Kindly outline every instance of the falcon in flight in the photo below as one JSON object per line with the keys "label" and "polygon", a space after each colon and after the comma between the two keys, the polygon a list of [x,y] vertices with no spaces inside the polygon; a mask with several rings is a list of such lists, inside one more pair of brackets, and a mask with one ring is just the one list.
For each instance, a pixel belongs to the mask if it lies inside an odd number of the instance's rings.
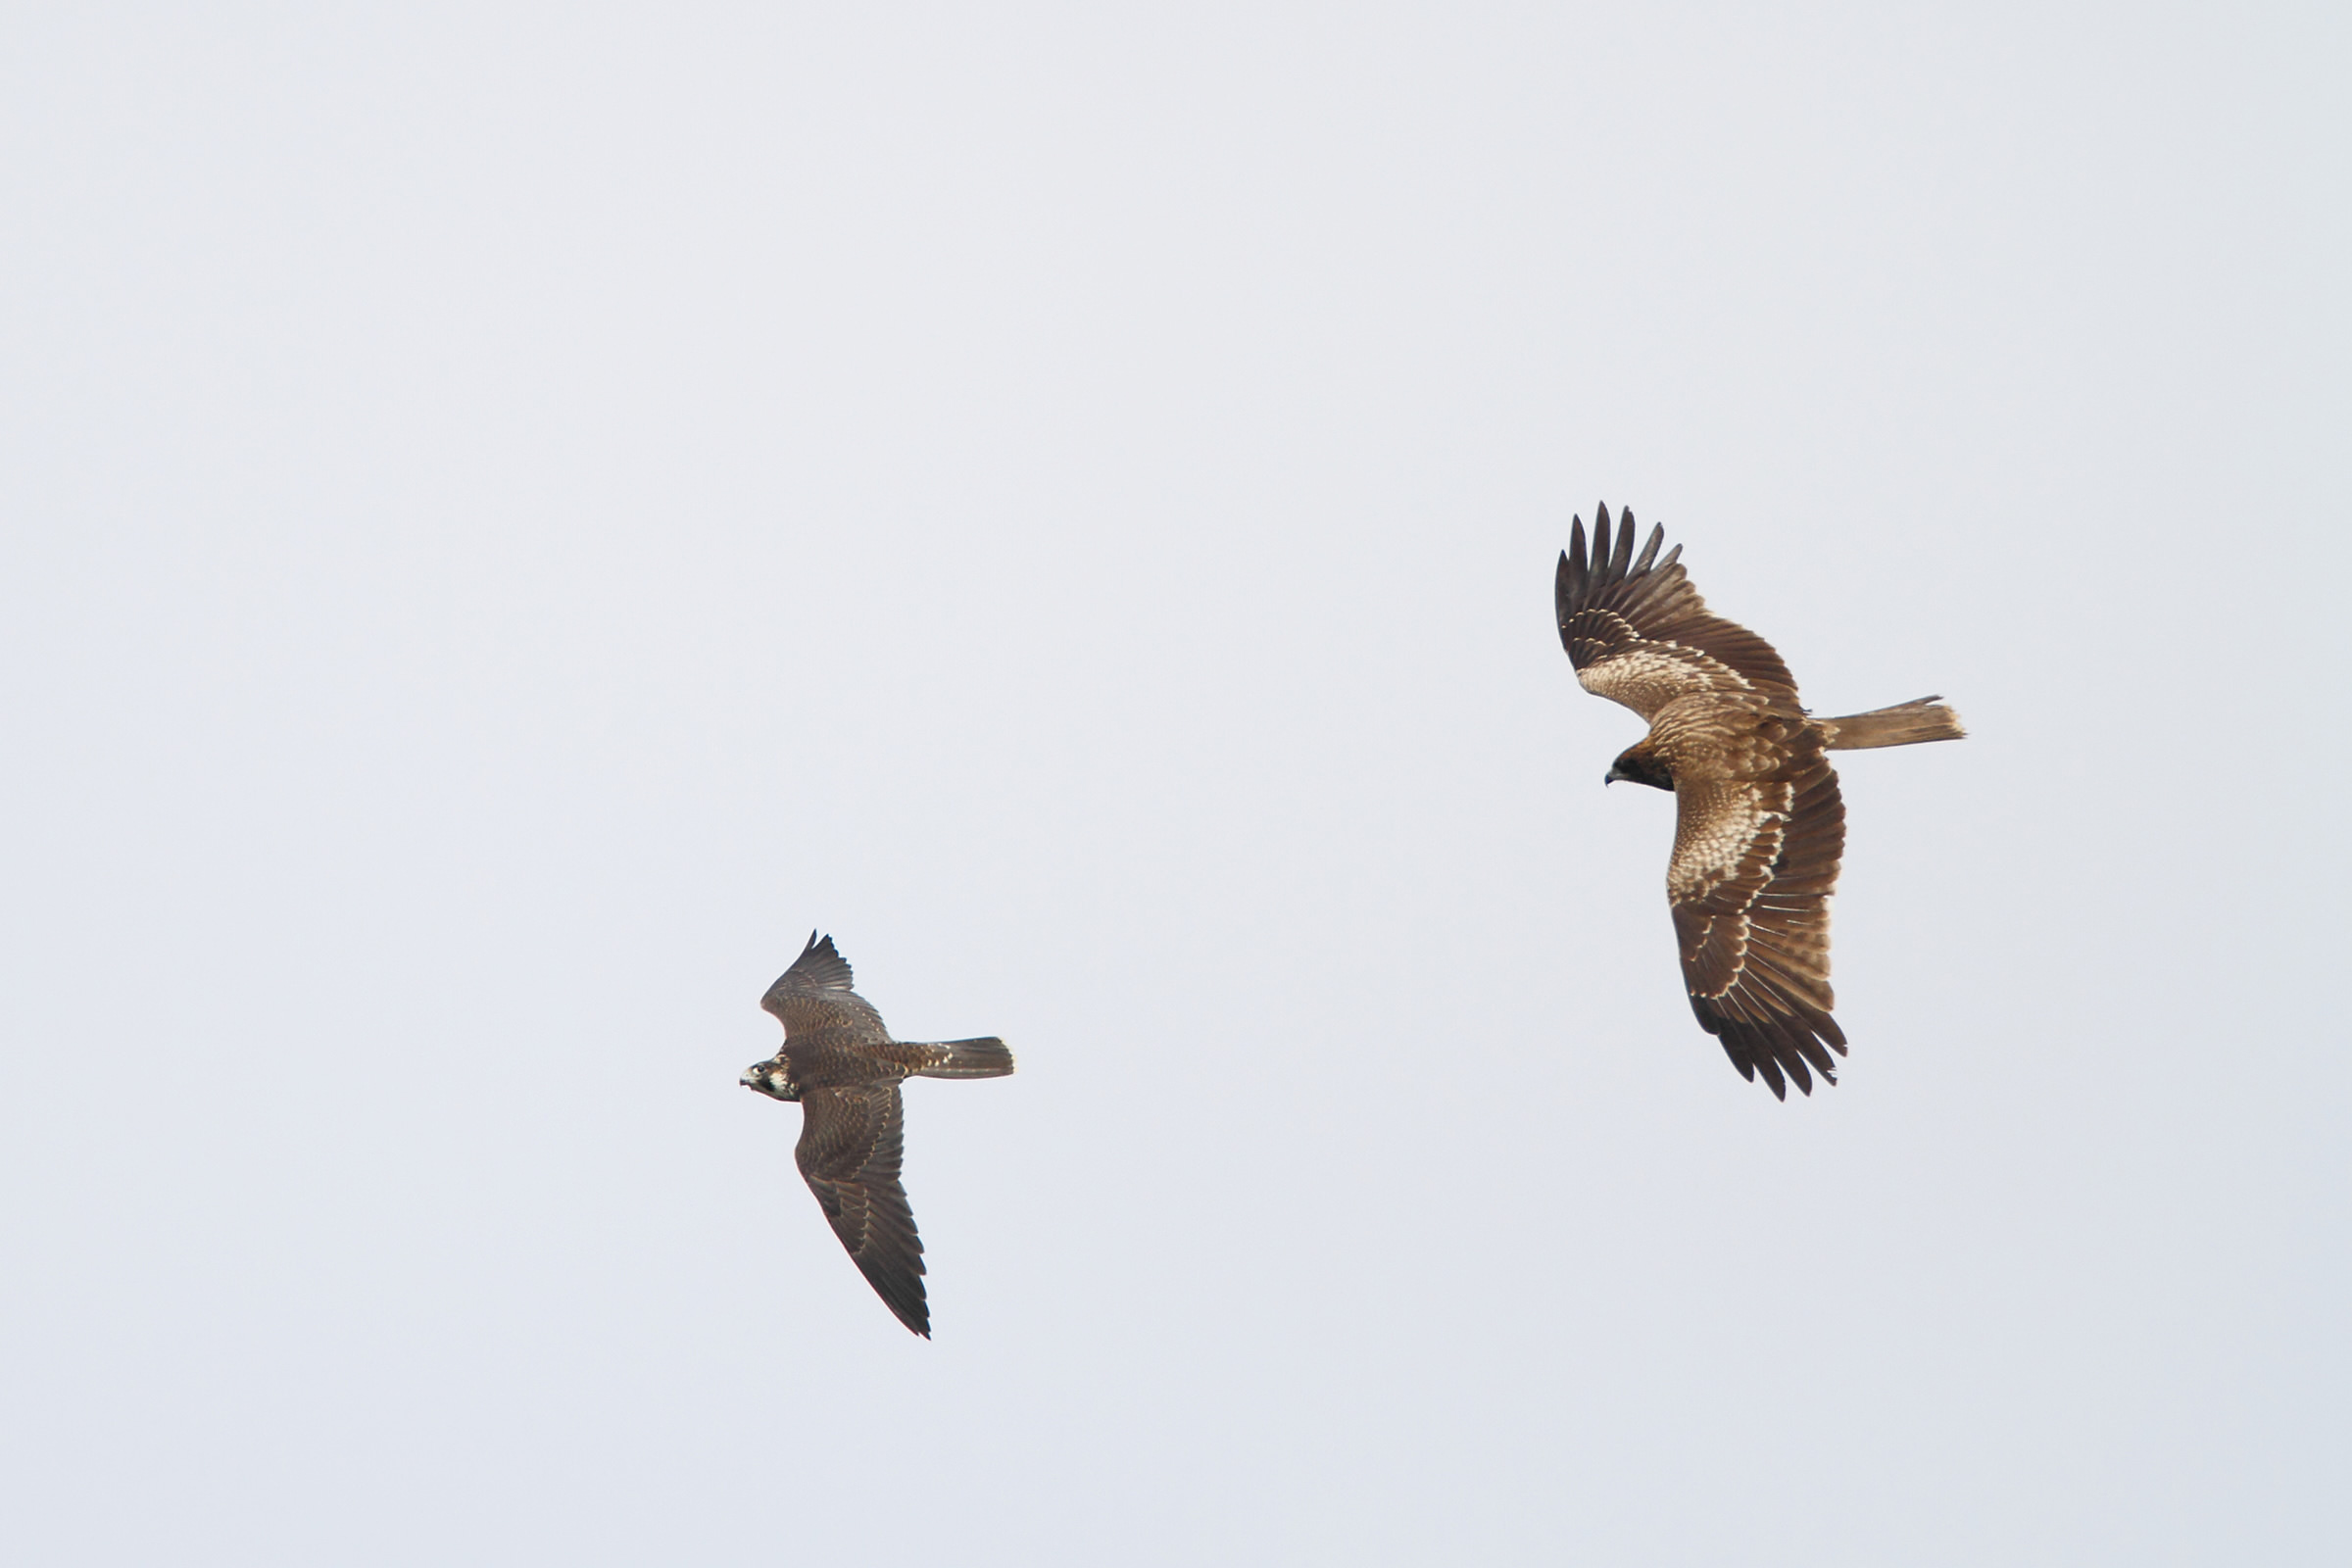
{"label": "falcon in flight", "polygon": [[1620,756],[1605,776],[1674,792],[1679,815],[1666,884],[1689,995],[1698,1020],[1750,1082],[1759,1071],[1777,1098],[1785,1099],[1788,1078],[1809,1096],[1813,1072],[1832,1084],[1846,1042],[1832,1015],[1828,912],[1843,844],[1843,806],[1826,752],[1957,739],[1965,735],[1957,714],[1934,697],[1836,719],[1813,718],[1799,704],[1795,681],[1773,648],[1753,632],[1708,612],[1673,550],[1660,559],[1662,528],[1655,527],[1637,559],[1634,516],[1624,513],[1613,541],[1606,506],[1598,509],[1590,554],[1580,516],[1556,571],[1555,603],[1558,631],[1582,686],[1631,709],[1651,724],[1647,736]]}
{"label": "falcon in flight", "polygon": [[920,1244],[901,1178],[903,1148],[903,1080],[911,1075],[941,1078],[986,1078],[1012,1074],[1014,1058],[1002,1040],[992,1037],[929,1044],[894,1042],[875,1009],[853,990],[853,970],[827,937],[811,935],[807,948],[762,998],[761,1005],[783,1022],[787,1039],[774,1057],[748,1068],[740,1083],[775,1099],[802,1103],[805,1121],[795,1155],[802,1174],[857,1266],[902,1323],[926,1339],[930,1333]]}

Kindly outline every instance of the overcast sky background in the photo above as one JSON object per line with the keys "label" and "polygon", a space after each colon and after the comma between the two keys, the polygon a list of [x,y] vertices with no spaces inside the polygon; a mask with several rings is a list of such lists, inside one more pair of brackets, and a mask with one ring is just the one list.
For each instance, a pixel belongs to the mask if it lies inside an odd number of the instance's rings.
{"label": "overcast sky background", "polygon": [[[2341,7],[1684,7],[1214,5],[1172,7],[13,7],[0,24],[0,1532],[25,1563],[2340,1563],[2352,1549],[2344,908],[2352,323],[2352,26]],[[1578,690],[1549,622],[1553,559],[1597,497],[1666,523],[1711,605],[1773,639],[1825,712],[1944,693],[1971,739],[1843,760],[1851,845],[1836,912],[1844,1082],[1788,1105],[1738,1077],[1684,1002],[1661,887],[1673,803],[1600,778],[1640,720]],[[1018,1077],[909,1088],[907,1184],[929,1251],[936,1342],[906,1334],[854,1271],[792,1167],[800,1114],[735,1086],[779,1035],[755,1002],[815,925],[903,1037],[1006,1036]]]}

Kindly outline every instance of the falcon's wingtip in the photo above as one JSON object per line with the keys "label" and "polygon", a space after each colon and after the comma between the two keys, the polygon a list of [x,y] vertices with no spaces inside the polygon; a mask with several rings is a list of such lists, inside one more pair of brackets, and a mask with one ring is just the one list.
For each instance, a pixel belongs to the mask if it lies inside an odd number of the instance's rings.
{"label": "falcon's wingtip", "polygon": [[823,989],[851,990],[854,986],[854,972],[847,959],[842,956],[830,935],[812,931],[808,944],[771,989],[771,997],[780,988],[786,988],[788,981]]}

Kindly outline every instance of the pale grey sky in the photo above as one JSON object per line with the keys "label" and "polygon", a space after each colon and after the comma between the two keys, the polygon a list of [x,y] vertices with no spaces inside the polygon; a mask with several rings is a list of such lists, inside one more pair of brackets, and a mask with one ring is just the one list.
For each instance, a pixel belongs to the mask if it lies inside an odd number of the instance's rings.
{"label": "pale grey sky", "polygon": [[[2352,29],[2341,8],[1348,6],[39,8],[0,20],[0,1514],[12,1560],[49,1564],[2132,1564],[2345,1561],[2352,1061],[2340,1016],[2352,379]],[[1836,915],[1844,1083],[1786,1106],[1735,1075],[1682,999],[1662,889],[1672,803],[1600,777],[1640,721],[1578,691],[1549,624],[1550,569],[1571,518],[1601,497],[1667,525],[1709,602],[1774,640],[1824,710],[1946,694],[1972,739],[1845,760],[1851,849]],[[929,1250],[936,1343],[907,1336],[854,1272],[791,1165],[799,1115],[735,1086],[778,1035],[755,1001],[817,926],[902,1035],[1005,1035],[1018,1077],[910,1088],[907,1182]]]}

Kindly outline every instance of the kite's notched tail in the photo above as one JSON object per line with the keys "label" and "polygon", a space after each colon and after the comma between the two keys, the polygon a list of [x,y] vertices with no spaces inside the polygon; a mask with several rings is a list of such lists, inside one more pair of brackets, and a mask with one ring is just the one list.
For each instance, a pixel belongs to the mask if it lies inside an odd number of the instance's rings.
{"label": "kite's notched tail", "polygon": [[1964,738],[1966,733],[1956,712],[1933,696],[1904,704],[1841,717],[1814,720],[1825,735],[1824,745],[1830,750],[1869,749]]}

